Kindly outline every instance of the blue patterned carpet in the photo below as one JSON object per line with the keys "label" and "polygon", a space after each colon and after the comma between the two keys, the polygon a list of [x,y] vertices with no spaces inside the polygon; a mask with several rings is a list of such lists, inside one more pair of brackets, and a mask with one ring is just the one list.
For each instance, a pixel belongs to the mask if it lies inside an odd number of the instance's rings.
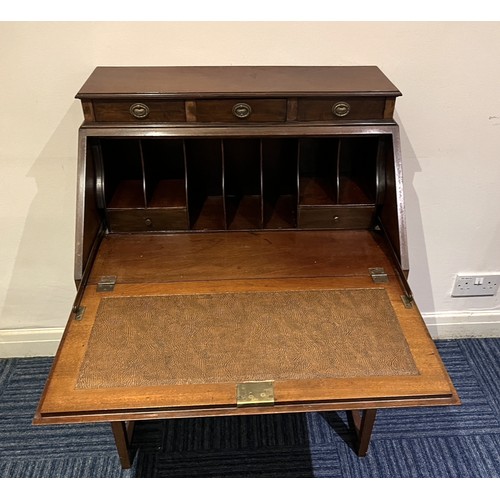
{"label": "blue patterned carpet", "polygon": [[439,341],[437,345],[462,400],[462,406],[424,409],[379,410],[368,456],[360,459],[353,453],[344,413],[324,413],[143,422],[136,425],[135,440],[139,450],[133,468],[127,471],[121,470],[109,424],[69,425],[33,427],[31,421],[53,358],[0,359],[0,477],[238,477],[341,477],[345,478],[380,477],[500,477],[500,338]]}

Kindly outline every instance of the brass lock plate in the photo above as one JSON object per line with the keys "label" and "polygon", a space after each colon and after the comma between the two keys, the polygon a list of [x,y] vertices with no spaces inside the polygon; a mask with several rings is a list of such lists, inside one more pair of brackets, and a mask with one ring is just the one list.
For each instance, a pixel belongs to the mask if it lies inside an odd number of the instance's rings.
{"label": "brass lock plate", "polygon": [[261,406],[274,405],[275,400],[274,397],[274,392],[273,381],[250,381],[237,384],[237,392],[236,396],[237,400],[237,407],[254,406]]}

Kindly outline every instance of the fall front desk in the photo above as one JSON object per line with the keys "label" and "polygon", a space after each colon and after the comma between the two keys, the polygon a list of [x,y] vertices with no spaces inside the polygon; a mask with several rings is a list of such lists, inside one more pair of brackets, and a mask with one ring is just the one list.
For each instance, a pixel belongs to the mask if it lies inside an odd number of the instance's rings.
{"label": "fall front desk", "polygon": [[459,399],[418,310],[407,282],[408,262],[399,129],[392,115],[399,92],[377,67],[97,67],[78,94],[86,118],[79,131],[75,272],[76,300],[33,422],[37,425],[110,421],[123,467],[131,467],[133,423],[138,420],[317,411],[347,411],[360,456],[366,455],[377,409],[459,404]]}

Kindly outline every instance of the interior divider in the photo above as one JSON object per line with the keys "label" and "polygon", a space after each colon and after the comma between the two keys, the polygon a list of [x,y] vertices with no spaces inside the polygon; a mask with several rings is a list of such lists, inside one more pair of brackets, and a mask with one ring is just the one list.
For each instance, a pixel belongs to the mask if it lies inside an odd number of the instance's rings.
{"label": "interior divider", "polygon": [[[296,179],[296,186],[297,198],[296,202],[297,206],[297,218],[299,214],[299,206],[301,202],[300,195],[301,191],[301,157],[302,143],[299,138],[297,141],[297,145],[296,152],[297,150],[296,165],[295,171]],[[299,222],[297,219],[297,224]]]}
{"label": "interior divider", "polygon": [[139,155],[141,167],[142,177],[142,190],[144,201],[144,208],[147,208],[148,204],[147,194],[146,189],[146,175],[144,157],[142,144],[142,140],[140,139],[139,138],[138,143]]}
{"label": "interior divider", "polygon": [[341,174],[340,169],[340,165],[342,149],[343,139],[339,137],[337,146],[336,167],[336,200],[338,204],[341,196],[340,189],[341,189],[340,182],[340,178]]}
{"label": "interior divider", "polygon": [[259,143],[259,159],[260,181],[260,214],[259,227],[261,229],[265,227],[265,213],[264,180],[264,160],[263,153],[264,155],[263,146],[263,140],[264,139],[260,138]]}
{"label": "interior divider", "polygon": [[184,166],[184,185],[186,201],[186,212],[188,224],[191,219],[190,214],[190,203],[189,190],[188,179],[187,162],[186,147],[186,143],[185,139],[182,139],[183,164]]}
{"label": "interior divider", "polygon": [[226,230],[228,229],[228,205],[226,197],[226,185],[225,181],[226,177],[225,149],[224,139],[220,139],[221,157],[221,190],[222,196],[223,218],[223,225],[224,223],[223,229]]}
{"label": "interior divider", "polygon": [[197,138],[111,138],[98,141],[96,168],[102,170],[103,198],[110,229],[115,232],[130,231],[211,230],[248,230],[306,228],[357,228],[370,226],[375,208],[383,194],[384,181],[382,174],[385,162],[384,143],[379,138],[341,137],[201,137]]}

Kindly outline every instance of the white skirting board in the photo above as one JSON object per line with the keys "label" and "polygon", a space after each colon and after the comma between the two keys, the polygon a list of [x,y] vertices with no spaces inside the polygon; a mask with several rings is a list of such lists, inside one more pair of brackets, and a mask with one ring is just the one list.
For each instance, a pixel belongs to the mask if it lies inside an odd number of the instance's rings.
{"label": "white skirting board", "polygon": [[[480,312],[473,311],[469,312],[435,313],[423,313],[422,315],[432,337],[437,340],[471,338],[500,337],[500,311]],[[54,356],[56,352],[64,330],[63,328],[39,328],[37,329],[26,329],[0,330],[0,358],[27,357]]]}
{"label": "white skirting board", "polygon": [[0,330],[0,358],[27,357],[54,356],[56,352],[65,328],[37,328],[35,329],[26,329]]}
{"label": "white skirting board", "polygon": [[477,338],[496,337],[500,337],[500,311],[464,311],[456,312],[436,313],[423,313],[422,316],[426,324],[433,339],[437,340],[446,339]]}

